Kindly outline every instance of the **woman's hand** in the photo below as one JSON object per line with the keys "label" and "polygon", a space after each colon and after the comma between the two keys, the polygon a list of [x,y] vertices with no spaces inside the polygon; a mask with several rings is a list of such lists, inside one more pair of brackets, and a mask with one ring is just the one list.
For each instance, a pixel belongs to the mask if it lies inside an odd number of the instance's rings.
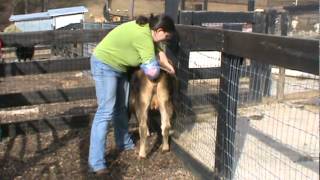
{"label": "woman's hand", "polygon": [[174,68],[169,61],[169,60],[166,55],[163,51],[160,51],[159,54],[159,63],[161,67],[160,68],[164,70],[170,74],[175,74],[175,72]]}

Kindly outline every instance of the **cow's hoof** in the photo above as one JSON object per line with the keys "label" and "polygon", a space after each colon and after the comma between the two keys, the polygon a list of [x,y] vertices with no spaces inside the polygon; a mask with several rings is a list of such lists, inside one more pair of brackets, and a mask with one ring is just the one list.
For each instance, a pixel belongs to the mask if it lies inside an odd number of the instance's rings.
{"label": "cow's hoof", "polygon": [[142,156],[140,155],[138,156],[139,160],[143,160],[146,159],[146,156]]}
{"label": "cow's hoof", "polygon": [[139,154],[139,159],[145,159],[146,157],[146,153],[144,153],[140,151]]}
{"label": "cow's hoof", "polygon": [[165,153],[170,152],[170,149],[162,149],[162,151],[160,152]]}

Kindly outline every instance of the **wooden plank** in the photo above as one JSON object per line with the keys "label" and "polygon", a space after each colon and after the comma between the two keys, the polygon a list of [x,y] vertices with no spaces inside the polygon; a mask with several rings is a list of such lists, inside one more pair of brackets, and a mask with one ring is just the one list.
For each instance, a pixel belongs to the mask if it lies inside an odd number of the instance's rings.
{"label": "wooden plank", "polygon": [[253,23],[254,21],[254,13],[252,12],[211,12],[199,11],[195,11],[194,10],[192,20],[193,18],[193,25],[201,25],[204,23]]}
{"label": "wooden plank", "polygon": [[99,42],[111,29],[93,29],[87,30],[89,29],[83,30],[84,29],[80,30],[65,30],[45,31],[33,32],[5,33],[0,33],[0,38],[3,42],[4,43],[4,47],[9,47],[16,46],[17,44],[25,46],[35,45],[39,44],[46,45],[50,44],[73,43]]}
{"label": "wooden plank", "polygon": [[[43,50],[50,50],[51,48],[51,46],[49,45],[42,45],[38,46],[35,46],[35,51],[40,50],[38,51]],[[7,53],[11,53],[16,51],[16,48],[12,47],[7,47],[9,48],[3,48],[2,51],[3,54]]]}
{"label": "wooden plank", "polygon": [[41,74],[49,73],[53,73],[69,71],[90,70],[90,62],[88,57],[82,57],[80,58],[69,59],[47,60],[37,61],[35,60],[27,62],[20,63],[18,62],[6,63],[0,64],[0,77],[4,77],[20,75]]}
{"label": "wooden plank", "polygon": [[[212,67],[210,68],[189,68],[188,71],[189,76],[189,80],[200,79],[212,79],[219,78],[221,73],[221,68],[219,67]],[[243,67],[243,72],[250,72],[250,66],[245,66],[247,67]],[[241,73],[240,75],[241,77],[245,77],[249,76],[248,73]]]}
{"label": "wooden plank", "polygon": [[211,29],[203,27],[199,27],[183,25],[178,25],[177,28],[181,38],[181,47],[191,48],[191,50],[216,50],[221,51],[238,56],[253,59],[258,62],[273,65],[281,66],[289,69],[298,70],[318,75],[319,73],[319,41],[310,39],[291,38],[285,37],[275,36],[253,33],[246,33],[227,30]]}
{"label": "wooden plank", "polygon": [[[216,50],[221,51],[238,56],[250,58],[263,63],[274,65],[278,65],[287,68],[317,74],[319,73],[319,42],[316,40],[280,37],[276,36],[271,36],[252,33],[246,33],[230,31],[185,25],[176,25],[181,38],[181,47],[184,48],[194,50]],[[18,43],[23,45],[65,43],[97,42],[103,38],[110,30],[76,30],[74,31],[49,31],[22,33],[4,33],[0,34],[0,38],[4,41],[6,46],[13,46]],[[0,73],[2,72],[0,68]]]}
{"label": "wooden plank", "polygon": [[180,11],[179,16],[179,24],[188,25],[192,25],[193,15],[193,11]]}
{"label": "wooden plank", "polygon": [[319,3],[315,3],[313,4],[300,5],[296,6],[295,5],[291,6],[285,6],[282,8],[286,10],[291,14],[302,14],[313,13],[317,13],[318,15],[319,11]]}
{"label": "wooden plank", "polygon": [[0,108],[5,108],[22,106],[33,105],[49,103],[64,102],[68,102],[77,100],[90,99],[95,99],[95,88],[93,87],[83,87],[83,88],[61,89],[48,90],[44,91],[24,92],[0,95]]}
{"label": "wooden plank", "polygon": [[190,49],[191,51],[204,50],[216,50],[221,51],[223,47],[223,41],[224,43],[223,34],[223,30],[219,29],[215,29],[197,26],[185,25],[177,25],[177,29],[179,33],[181,47],[185,49]]}
{"label": "wooden plank", "polygon": [[206,79],[219,78],[220,76],[220,67],[214,67],[212,68],[190,68],[189,70],[190,72],[189,79]]}
{"label": "wooden plank", "polygon": [[292,38],[259,34],[253,33],[245,33],[233,31],[224,31],[224,35],[225,37],[223,51],[227,53],[235,55],[252,59],[260,63],[275,65],[290,69],[297,70],[318,75],[319,75],[319,41],[316,40]]}

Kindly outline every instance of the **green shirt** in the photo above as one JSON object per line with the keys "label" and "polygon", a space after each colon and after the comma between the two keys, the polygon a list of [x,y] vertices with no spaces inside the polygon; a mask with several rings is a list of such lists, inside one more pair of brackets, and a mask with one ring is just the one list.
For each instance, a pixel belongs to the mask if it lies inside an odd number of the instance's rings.
{"label": "green shirt", "polygon": [[119,71],[126,72],[128,67],[134,67],[138,66],[143,63],[147,63],[155,57],[155,49],[150,29],[148,24],[142,26],[138,25],[135,21],[131,21],[118,26],[106,35],[103,40],[99,43],[95,49],[93,54],[99,59]]}

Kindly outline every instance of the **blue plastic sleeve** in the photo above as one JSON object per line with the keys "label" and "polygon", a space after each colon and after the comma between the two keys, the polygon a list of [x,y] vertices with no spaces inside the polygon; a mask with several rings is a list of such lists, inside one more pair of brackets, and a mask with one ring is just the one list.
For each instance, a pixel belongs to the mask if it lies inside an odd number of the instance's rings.
{"label": "blue plastic sleeve", "polygon": [[160,73],[160,66],[157,60],[155,58],[153,59],[149,62],[144,64],[141,64],[140,67],[143,71],[148,77],[148,78],[153,80],[157,78],[158,78],[158,77]]}

